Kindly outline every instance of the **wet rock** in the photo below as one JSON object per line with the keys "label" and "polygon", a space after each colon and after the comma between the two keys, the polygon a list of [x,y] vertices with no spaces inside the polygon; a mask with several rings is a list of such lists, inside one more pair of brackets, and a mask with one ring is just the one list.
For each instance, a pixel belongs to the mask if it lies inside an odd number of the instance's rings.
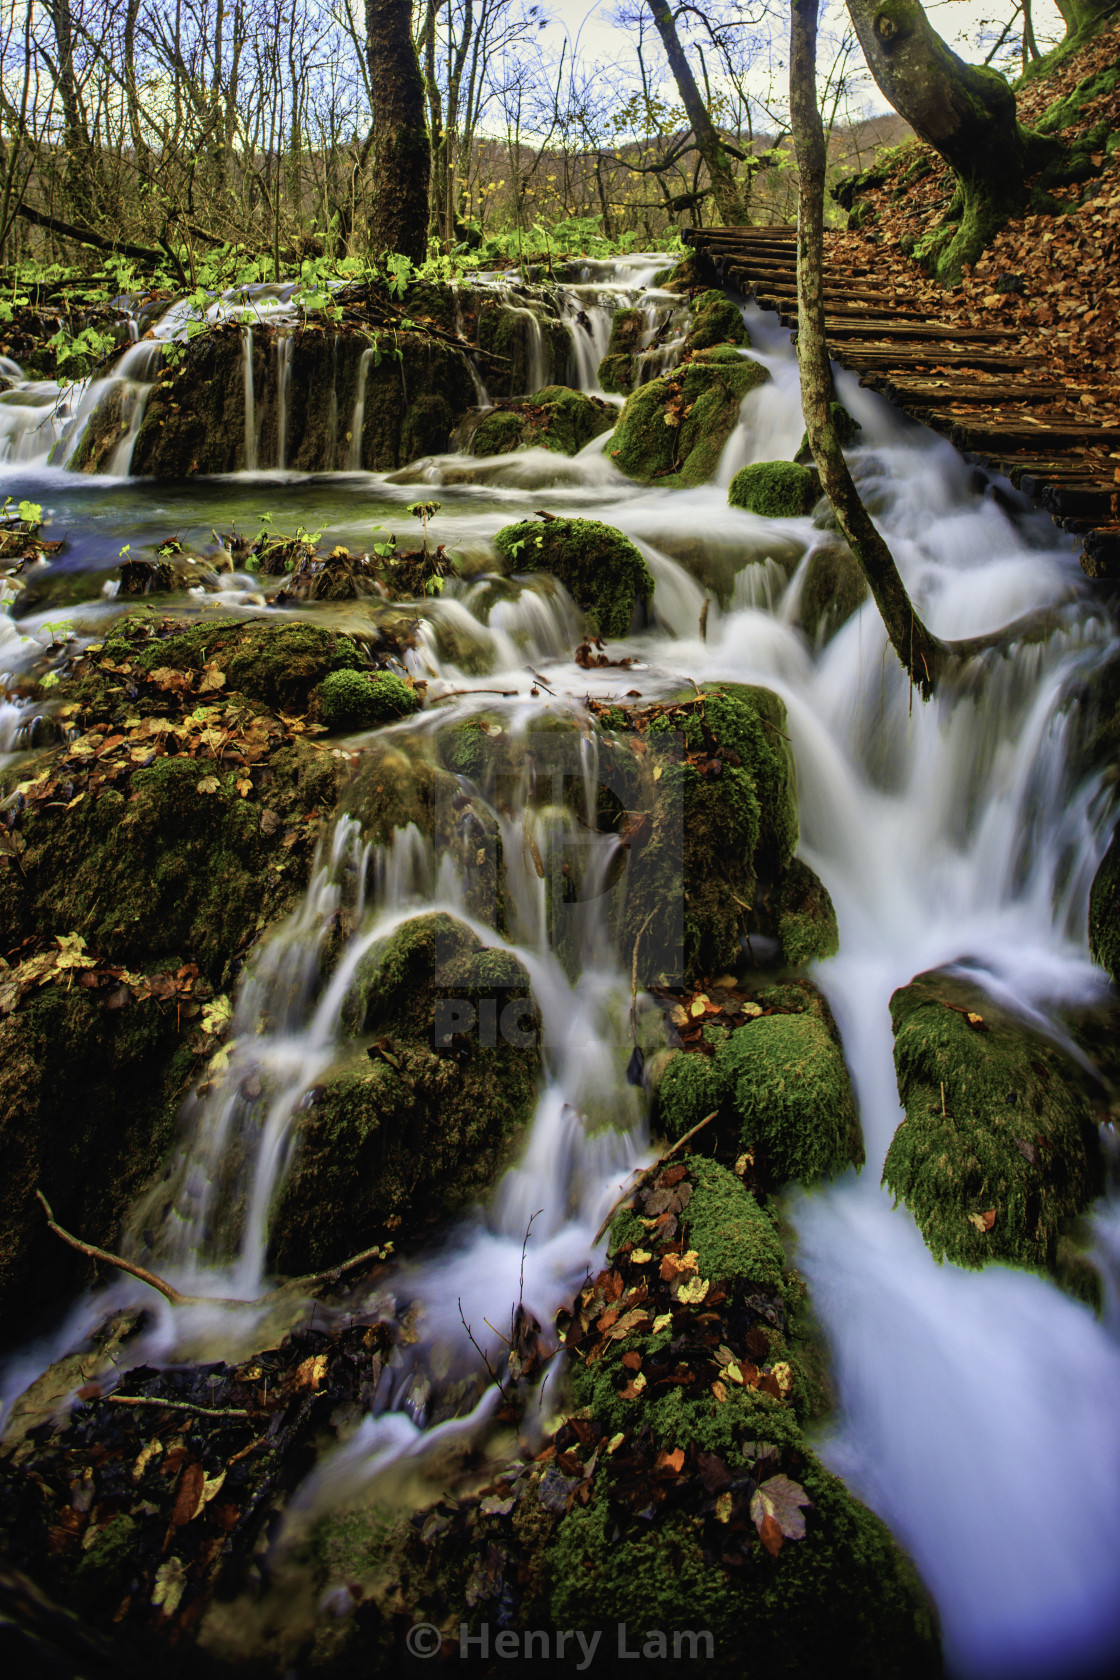
{"label": "wet rock", "polygon": [[794,858],[789,864],[782,881],[780,894],[779,933],[784,958],[789,965],[800,967],[835,956],[840,946],[835,909],[827,889],[813,870],[800,859]]}
{"label": "wet rock", "polygon": [[333,672],[323,680],[317,691],[323,719],[329,728],[339,730],[362,730],[397,721],[418,709],[419,701],[411,685],[392,673],[370,674],[351,669]]}
{"label": "wet rock", "polygon": [[703,1054],[704,1046],[677,1052],[666,1065],[657,1090],[659,1117],[668,1137],[681,1137],[708,1114],[719,1111],[709,1129],[722,1158],[733,1161],[749,1150],[760,1180],[768,1185],[796,1181],[807,1185],[863,1161],[863,1147],[852,1090],[836,1026],[824,998],[808,981],[798,980],[756,991],[745,1021],[716,1043],[712,1053]]}
{"label": "wet rock", "polygon": [[706,284],[704,277],[699,273],[696,257],[690,253],[674,266],[659,271],[654,277],[654,284],[663,290],[686,295]]}
{"label": "wet rock", "polygon": [[946,972],[932,972],[895,992],[891,1004],[899,1094],[907,1116],[894,1135],[884,1166],[884,1182],[909,1207],[933,1255],[968,1268],[996,1261],[1038,1269],[1054,1268],[1063,1227],[1101,1191],[1102,1166],[1093,1095],[1077,1062],[1067,1053],[991,999],[979,986]]}
{"label": "wet rock", "polygon": [[[295,471],[342,470],[355,463],[376,470],[393,470],[416,457],[446,450],[455,418],[474,402],[474,387],[465,353],[442,341],[411,330],[398,332],[393,355],[359,331],[342,327],[253,327],[250,359],[253,391],[252,439],[247,439],[245,389],[247,347],[243,329],[232,325],[214,328],[184,348],[174,365],[162,368],[149,398],[133,452],[132,473],[171,479],[244,470],[251,441],[260,467],[279,466],[283,433],[283,464]],[[89,424],[95,441],[111,432],[113,387]],[[85,470],[100,470],[106,450],[92,440],[83,459]],[[353,427],[360,421],[360,438],[355,446]],[[284,362],[279,347],[287,343]]]}
{"label": "wet rock", "polygon": [[672,486],[701,484],[714,477],[722,451],[736,424],[743,396],[770,378],[765,369],[727,346],[703,352],[674,373],[639,386],[624,404],[608,454],[621,471],[640,482]]}
{"label": "wet rock", "polygon": [[600,362],[598,372],[599,381],[605,391],[625,396],[629,395],[634,386],[634,370],[633,359],[639,351],[646,324],[644,313],[636,308],[617,311],[612,319],[611,331],[607,354]]}
{"label": "wet rock", "polygon": [[753,464],[740,469],[733,478],[727,494],[730,505],[768,518],[790,518],[803,517],[811,513],[819,497],[819,482],[814,471],[791,462],[776,461]]}
{"label": "wet rock", "polygon": [[692,351],[706,350],[722,344],[749,348],[750,339],[740,310],[722,290],[712,289],[702,295],[693,305],[694,319],[686,340],[688,349]]}
{"label": "wet rock", "polygon": [[[829,405],[830,415],[842,449],[849,449],[857,443],[862,428],[842,403],[833,400]],[[813,466],[813,458],[809,446],[807,433],[803,433],[795,458],[796,462],[809,466]]]}
{"label": "wet rock", "polygon": [[824,543],[815,549],[810,557],[802,583],[799,611],[801,626],[811,641],[827,642],[868,597],[868,587],[858,563],[848,546],[841,541]]}
{"label": "wet rock", "polygon": [[553,518],[544,521],[526,520],[501,528],[494,540],[500,557],[509,569],[518,572],[546,571],[558,579],[585,614],[592,634],[615,637],[628,634],[637,607],[653,595],[653,578],[644,559],[628,538],[614,528],[594,520]]}
{"label": "wet rock", "polygon": [[571,353],[571,342],[567,329],[547,297],[523,288],[509,304],[480,292],[465,302],[466,328],[473,322],[475,343],[490,354],[481,363],[487,391],[492,399],[516,397],[540,388],[552,384],[565,384]]}
{"label": "wet rock", "polygon": [[[803,1420],[821,1407],[802,1284],[789,1270],[771,1218],[736,1177],[715,1163],[692,1156],[657,1174],[612,1225],[611,1262],[578,1296],[565,1336],[572,1409],[535,1460],[508,1465],[479,1492],[466,1485],[386,1531],[373,1508],[351,1518],[344,1565],[360,1586],[360,1606],[333,1637],[323,1628],[316,1645],[325,1672],[343,1674],[356,1651],[373,1649],[390,1666],[420,1606],[436,1625],[489,1633],[490,1657],[475,1664],[481,1674],[498,1673],[492,1624],[499,1614],[510,1651],[522,1652],[527,1629],[553,1641],[557,1629],[587,1629],[584,1669],[594,1675],[617,1673],[620,1649],[651,1667],[658,1659],[692,1656],[717,1676],[742,1673],[744,1629],[749,1629],[751,1666],[783,1680],[831,1671],[838,1637],[853,1671],[888,1680],[906,1672],[930,1680],[940,1672],[935,1616],[912,1567],[883,1524],[823,1467],[804,1439]],[[340,1576],[318,1547],[315,1586],[323,1603]]]}
{"label": "wet rock", "polygon": [[465,925],[438,912],[410,920],[367,953],[355,977],[348,1012],[356,1050],[323,1085],[299,1120],[293,1166],[284,1184],[273,1223],[272,1261],[281,1271],[297,1273],[341,1260],[401,1225],[445,1215],[482,1194],[496,1180],[509,1149],[533,1115],[539,1069],[539,1019],[524,968],[509,952],[485,946]]}
{"label": "wet rock", "polygon": [[[1094,877],[1089,906],[1089,943],[1093,959],[1110,974],[1114,984],[1120,985],[1120,838],[1115,835]],[[1108,732],[1114,733],[1115,725]]]}
{"label": "wet rock", "polygon": [[[50,1233],[35,1190],[44,1192],[58,1221],[97,1246],[116,1248],[122,1221],[134,1197],[157,1172],[164,1152],[174,1141],[180,1093],[197,1066],[189,1041],[195,1021],[155,995],[139,998],[109,978],[96,991],[81,983],[90,970],[60,972],[51,983],[35,985],[16,1003],[23,967],[0,970],[9,1012],[0,1022],[0,1343],[9,1344],[43,1330],[43,1317],[97,1275],[97,1268]],[[157,989],[175,998],[173,974],[164,972]],[[38,875],[31,849],[22,856],[31,879]]]}
{"label": "wet rock", "polygon": [[482,456],[505,454],[521,448],[543,448],[569,456],[575,455],[596,437],[612,429],[617,416],[614,408],[598,399],[562,386],[549,386],[519,404],[475,412],[466,417],[457,431],[458,447],[471,455]]}

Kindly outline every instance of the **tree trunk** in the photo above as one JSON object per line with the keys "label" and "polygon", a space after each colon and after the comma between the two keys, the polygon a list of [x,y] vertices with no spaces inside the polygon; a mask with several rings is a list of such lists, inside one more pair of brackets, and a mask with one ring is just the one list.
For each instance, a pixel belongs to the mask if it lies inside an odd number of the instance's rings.
{"label": "tree trunk", "polygon": [[1014,96],[1004,78],[991,68],[966,65],[933,30],[919,0],[847,0],[849,14],[875,81],[891,105],[945,161],[957,177],[958,190],[942,226],[921,240],[914,254],[944,282],[959,282],[963,262],[974,262],[996,232],[1026,206],[1026,175],[1054,158],[1063,148],[1023,128],[1018,122]]}
{"label": "tree trunk", "polygon": [[697,143],[697,147],[708,169],[714,199],[724,226],[745,225],[747,214],[741,191],[733,172],[730,156],[714,126],[678,37],[672,13],[666,0],[647,0],[648,8],[663,44],[670,67]]}
{"label": "tree trunk", "polygon": [[400,253],[419,265],[427,254],[431,152],[424,110],[424,84],[411,35],[411,0],[366,0],[367,51],[371,83],[377,186],[370,222],[370,246],[373,254]]}
{"label": "tree trunk", "polygon": [[1106,16],[1117,9],[1117,0],[1055,0],[1056,6],[1066,25],[1066,41],[1085,32],[1086,36],[1092,33],[1095,26]]}
{"label": "tree trunk", "polygon": [[863,505],[845,461],[830,410],[833,388],[826,343],[823,286],[823,223],[826,157],[825,135],[816,96],[816,45],[818,0],[792,0],[790,91],[791,123],[798,169],[798,352],[803,412],[810,449],[842,532],[864,574],[899,660],[924,697],[930,696],[944,661],[947,646],[934,637],[914,610],[891,553]]}

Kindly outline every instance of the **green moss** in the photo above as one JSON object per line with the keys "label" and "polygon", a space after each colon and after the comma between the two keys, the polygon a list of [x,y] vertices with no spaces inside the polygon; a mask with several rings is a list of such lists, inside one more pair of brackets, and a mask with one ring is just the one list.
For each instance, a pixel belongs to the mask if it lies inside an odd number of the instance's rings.
{"label": "green moss", "polygon": [[1048,135],[1057,133],[1076,122],[1082,110],[1096,99],[1114,92],[1120,82],[1120,67],[1114,64],[1106,66],[1079,82],[1072,91],[1050,105],[1040,118],[1032,125],[1036,133]]}
{"label": "green moss", "polygon": [[[859,424],[840,401],[831,401],[829,407],[830,416],[842,449],[848,449],[854,446],[862,430]],[[812,466],[812,458],[807,432],[804,432],[794,459],[799,463]]]}
{"label": "green moss", "polygon": [[318,694],[324,720],[330,728],[338,730],[362,730],[397,721],[419,709],[419,701],[408,683],[389,672],[371,675],[348,669],[332,673],[319,685]]}
{"label": "green moss", "polygon": [[[509,1149],[533,1115],[540,1064],[536,1016],[526,971],[508,951],[488,948],[460,922],[441,912],[411,919],[371,950],[358,969],[344,1015],[356,1042],[353,1055],[320,1085],[312,1105],[300,1116],[294,1161],[273,1220],[272,1263],[285,1272],[300,1272],[331,1264],[376,1241],[402,1219],[410,1224],[447,1215],[485,1193],[499,1175]],[[517,1019],[501,1019],[509,1007]]]}
{"label": "green moss", "polygon": [[782,883],[780,902],[779,934],[786,963],[799,967],[835,956],[840,946],[835,909],[827,889],[813,871],[801,860],[793,859]]}
{"label": "green moss", "polygon": [[754,464],[740,469],[733,477],[728,493],[728,504],[768,518],[790,518],[803,517],[811,513],[820,493],[818,480],[814,472],[793,462],[774,461]]}
{"label": "green moss", "polygon": [[811,554],[803,580],[799,611],[802,628],[811,641],[827,641],[868,598],[868,586],[857,561],[845,543],[836,541],[823,544]]}
{"label": "green moss", "polygon": [[679,1052],[669,1061],[658,1087],[658,1113],[663,1128],[670,1137],[681,1136],[714,1110],[719,1114],[712,1133],[721,1152],[733,1159],[743,1149],[755,1147],[759,1168],[769,1182],[815,1182],[864,1159],[853,1094],[839,1041],[826,1006],[814,989],[804,984],[758,995],[761,1006],[790,1012],[763,1015],[736,1029],[710,1056]]}
{"label": "green moss", "polygon": [[643,558],[632,542],[613,527],[592,520],[554,518],[547,521],[526,520],[502,528],[494,538],[496,548],[507,565],[519,572],[545,571],[558,578],[587,617],[590,630],[600,635],[614,637],[627,635],[637,606],[653,596],[653,578]]}
{"label": "green moss", "polygon": [[620,415],[609,454],[621,471],[640,482],[690,486],[710,481],[716,471],[724,447],[738,419],[740,403],[747,393],[770,378],[759,363],[735,354],[734,361],[693,359],[684,369],[642,385],[629,396]]}
{"label": "green moss", "polygon": [[122,1513],[111,1518],[99,1532],[93,1545],[83,1551],[75,1569],[67,1596],[68,1607],[87,1615],[98,1610],[115,1609],[122,1592],[129,1584],[128,1564],[139,1533],[139,1524],[130,1516]]}
{"label": "green moss", "polygon": [[705,284],[700,273],[695,255],[690,253],[675,265],[662,270],[655,275],[653,284],[661,289],[676,293],[687,294]]}
{"label": "green moss", "polygon": [[757,1285],[776,1288],[781,1284],[786,1258],[771,1221],[735,1175],[712,1159],[696,1156],[688,1164],[693,1193],[681,1219],[686,1233],[686,1247],[696,1249],[700,1275],[715,1281],[743,1278]]}
{"label": "green moss", "polygon": [[42,1189],[59,1221],[96,1245],[118,1250],[121,1221],[138,1194],[158,1172],[162,1158],[175,1140],[180,1095],[195,1065],[187,1041],[194,1023],[153,998],[109,1011],[97,993],[53,983],[27,996],[13,1014],[0,1021],[0,1313],[6,1339],[32,1334],[47,1313],[94,1279],[96,1268],[50,1234],[34,1191]]}
{"label": "green moss", "polygon": [[[908,1205],[934,1257],[972,1268],[997,1260],[1033,1268],[1053,1268],[1064,1222],[1077,1215],[1102,1188],[1102,1163],[1090,1101],[1074,1062],[1053,1045],[969,984],[947,974],[930,974],[897,991],[891,1001],[899,1092],[907,1116],[894,1135],[884,1166],[884,1183]],[[988,1230],[983,1215],[995,1214]]]}
{"label": "green moss", "polygon": [[595,438],[611,430],[615,424],[616,414],[613,407],[587,394],[564,386],[551,385],[534,394],[527,403],[527,442],[568,456],[575,455]]}
{"label": "green moss", "polygon": [[[235,691],[281,712],[305,712],[311,692],[332,671],[368,668],[369,660],[349,637],[306,622],[273,624],[251,619],[207,619],[165,639],[146,639],[146,621],[126,621],[105,644],[105,657],[118,664],[131,657],[140,672],[147,673],[159,667],[198,672],[211,665],[225,675],[225,692]],[[78,698],[90,699],[95,684],[104,687],[106,678],[94,674],[78,690]]]}
{"label": "green moss", "polygon": [[750,340],[740,309],[720,290],[712,289],[702,295],[693,305],[694,313],[693,324],[689,331],[686,342],[687,348],[694,351],[708,349],[716,345],[726,344],[749,347]]}
{"label": "green moss", "polygon": [[509,453],[522,446],[523,424],[521,414],[509,409],[502,410],[496,409],[484,415],[471,433],[469,440],[469,453],[478,456],[491,456]]}

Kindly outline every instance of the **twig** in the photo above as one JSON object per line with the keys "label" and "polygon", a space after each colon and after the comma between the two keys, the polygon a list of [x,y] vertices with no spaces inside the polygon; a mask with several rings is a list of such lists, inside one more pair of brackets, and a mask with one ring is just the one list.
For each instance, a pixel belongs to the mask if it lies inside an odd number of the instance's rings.
{"label": "twig", "polygon": [[41,1190],[37,1190],[36,1195],[45,1209],[49,1228],[72,1248],[88,1257],[114,1266],[130,1274],[157,1290],[173,1305],[181,1305],[196,1301],[201,1298],[186,1295],[164,1279],[127,1259],[84,1242],[67,1231],[55,1221],[51,1207]]}
{"label": "twig", "polygon": [[486,1355],[473,1336],[471,1328],[465,1319],[461,1303],[461,1297],[458,1297],[458,1306],[460,1319],[471,1343],[482,1360],[492,1381],[498,1389],[500,1393],[504,1392],[502,1383],[495,1373]]}
{"label": "twig", "polygon": [[709,1114],[688,1132],[681,1137],[666,1151],[638,1174],[636,1181],[620,1195],[610,1209],[594,1237],[592,1247],[596,1246],[606,1232],[616,1213],[626,1201],[632,1198],[651,1175],[719,1114],[717,1110]]}
{"label": "twig", "polygon": [[245,1408],[221,1408],[207,1407],[187,1402],[155,1397],[133,1396],[110,1394],[98,1397],[107,1403],[138,1407],[148,1406],[182,1410],[208,1417],[235,1417],[248,1418],[251,1414]]}
{"label": "twig", "polygon": [[503,697],[518,697],[519,691],[509,691],[493,689],[470,689],[466,690],[447,691],[443,694],[433,697],[433,704],[450,698],[480,694],[488,694]]}
{"label": "twig", "polygon": [[336,1266],[319,1272],[287,1280],[271,1293],[278,1293],[282,1290],[293,1290],[310,1287],[321,1282],[334,1281],[343,1273],[371,1260],[379,1261],[388,1258],[381,1247],[374,1247],[353,1256]]}
{"label": "twig", "polygon": [[531,666],[529,669],[530,673],[538,685],[551,695],[555,692],[548,684]]}

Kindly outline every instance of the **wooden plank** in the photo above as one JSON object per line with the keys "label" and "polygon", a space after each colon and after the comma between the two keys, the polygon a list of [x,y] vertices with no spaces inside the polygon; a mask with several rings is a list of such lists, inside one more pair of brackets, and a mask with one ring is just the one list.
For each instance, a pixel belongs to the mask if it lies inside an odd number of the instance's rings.
{"label": "wooden plank", "polygon": [[956,446],[986,452],[1045,446],[1051,450],[1072,444],[1115,446],[1120,442],[1120,427],[1085,426],[1075,422],[1065,423],[1054,422],[1044,426],[1017,425],[1014,420],[985,424],[981,422],[965,423],[952,414],[938,414],[935,410],[932,419],[951,432],[951,438]]}
{"label": "wooden plank", "polygon": [[[865,352],[857,346],[844,346],[838,350],[836,358],[853,371],[904,368],[915,369],[933,366],[1006,369],[1008,354],[1003,350],[943,351],[928,352],[896,348]],[[1048,365],[1043,357],[1016,357],[1014,365],[1025,367],[1044,367]]]}
{"label": "wooden plank", "polygon": [[[884,349],[885,341],[896,340],[908,345],[914,342],[935,340],[944,342],[947,347],[971,343],[997,343],[1018,340],[1021,336],[1018,332],[1007,329],[985,329],[954,327],[947,323],[903,324],[888,335],[863,333],[852,323],[838,322],[835,326],[837,336],[851,338],[864,337],[871,348]],[[826,332],[830,325],[826,318]]]}

